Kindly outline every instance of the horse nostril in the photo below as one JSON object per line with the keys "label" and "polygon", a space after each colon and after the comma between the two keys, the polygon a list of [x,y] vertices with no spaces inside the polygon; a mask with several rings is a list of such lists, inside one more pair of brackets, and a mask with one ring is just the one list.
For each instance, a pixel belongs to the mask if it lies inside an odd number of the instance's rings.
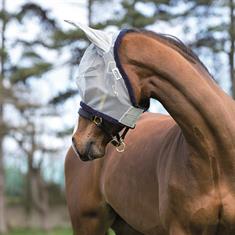
{"label": "horse nostril", "polygon": [[94,141],[88,141],[87,146],[89,149],[94,143]]}

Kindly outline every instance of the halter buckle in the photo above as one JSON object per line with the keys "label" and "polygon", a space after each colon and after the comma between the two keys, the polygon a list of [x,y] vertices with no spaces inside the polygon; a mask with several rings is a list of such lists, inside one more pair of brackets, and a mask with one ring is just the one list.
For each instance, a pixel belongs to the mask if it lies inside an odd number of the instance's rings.
{"label": "halter buckle", "polygon": [[122,138],[119,140],[117,140],[117,139],[113,137],[112,141],[111,139],[111,145],[112,143],[115,147],[118,153],[119,152],[120,154],[120,152],[124,152],[126,145]]}
{"label": "halter buckle", "polygon": [[119,146],[116,147],[116,151],[120,153],[125,151],[126,144],[125,143],[121,138]]}
{"label": "halter buckle", "polygon": [[98,126],[100,126],[102,122],[102,118],[97,116],[94,116],[92,122],[93,120],[93,124],[94,123]]}

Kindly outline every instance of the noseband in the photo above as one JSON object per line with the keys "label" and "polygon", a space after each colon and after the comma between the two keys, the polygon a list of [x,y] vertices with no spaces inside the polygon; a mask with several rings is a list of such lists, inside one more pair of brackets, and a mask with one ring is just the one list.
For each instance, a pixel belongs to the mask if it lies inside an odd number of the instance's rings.
{"label": "noseband", "polygon": [[125,145],[124,139],[127,133],[130,128],[126,126],[122,134],[120,136],[119,132],[113,133],[112,133],[108,130],[107,121],[102,118],[103,117],[97,116],[95,115],[81,108],[80,108],[78,112],[82,117],[87,119],[94,123],[97,127],[101,129],[109,139],[111,139],[110,143],[114,146],[115,146],[117,151],[120,152],[124,152],[126,144]]}

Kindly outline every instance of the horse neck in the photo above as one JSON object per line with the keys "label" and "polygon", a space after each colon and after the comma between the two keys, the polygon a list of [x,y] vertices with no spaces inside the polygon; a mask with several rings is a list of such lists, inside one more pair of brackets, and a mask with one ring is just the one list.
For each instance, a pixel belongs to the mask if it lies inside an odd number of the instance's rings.
{"label": "horse neck", "polygon": [[[159,100],[174,119],[180,127],[187,141],[194,151],[203,157],[225,156],[228,158],[233,159],[235,154],[235,124],[233,120],[235,113],[235,108],[234,101],[220,89],[203,67],[178,49],[168,45],[160,40],[141,34],[135,33],[126,36],[123,40],[123,44],[120,49],[121,60],[134,88],[138,97],[146,96]],[[235,160],[230,160],[234,163]]]}

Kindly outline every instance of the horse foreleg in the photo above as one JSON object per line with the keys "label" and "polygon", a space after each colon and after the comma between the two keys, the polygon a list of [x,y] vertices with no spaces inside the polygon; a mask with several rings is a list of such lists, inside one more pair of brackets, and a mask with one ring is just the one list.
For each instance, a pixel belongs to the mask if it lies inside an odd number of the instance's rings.
{"label": "horse foreleg", "polygon": [[105,235],[109,228],[113,222],[116,216],[112,209],[104,200],[100,191],[100,177],[101,169],[99,165],[100,161],[96,162],[85,163],[79,160],[74,152],[72,148],[70,148],[67,154],[65,164],[66,193],[67,203],[72,224],[73,230],[74,235]]}
{"label": "horse foreleg", "polygon": [[79,220],[81,221],[77,223],[76,226],[73,226],[73,234],[76,235],[107,235],[107,230],[108,232],[109,225],[106,224],[108,223],[103,224],[100,220],[100,219],[91,218],[89,219]]}
{"label": "horse foreleg", "polygon": [[94,210],[92,210],[82,211],[80,214],[78,210],[75,211],[75,214],[71,213],[71,209],[70,212],[73,230],[73,234],[76,235],[106,235],[109,228],[113,222],[114,218],[111,212],[111,214],[110,215],[109,209],[104,208],[102,207],[103,208],[98,208]]}
{"label": "horse foreleg", "polygon": [[119,217],[117,217],[111,227],[114,231],[116,234],[117,235],[143,235],[143,234],[139,232],[134,229],[129,225],[122,219]]}

